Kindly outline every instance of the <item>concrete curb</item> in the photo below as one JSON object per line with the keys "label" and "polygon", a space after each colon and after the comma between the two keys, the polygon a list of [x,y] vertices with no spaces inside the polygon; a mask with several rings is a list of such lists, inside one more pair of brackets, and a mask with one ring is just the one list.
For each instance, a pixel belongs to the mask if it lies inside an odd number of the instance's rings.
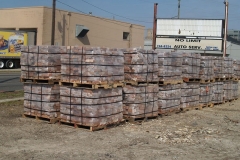
{"label": "concrete curb", "polygon": [[16,72],[20,73],[21,71],[21,69],[0,69],[0,73],[11,73]]}
{"label": "concrete curb", "polygon": [[20,98],[6,99],[0,100],[0,103],[8,102],[13,101],[24,100],[24,97],[20,97]]}

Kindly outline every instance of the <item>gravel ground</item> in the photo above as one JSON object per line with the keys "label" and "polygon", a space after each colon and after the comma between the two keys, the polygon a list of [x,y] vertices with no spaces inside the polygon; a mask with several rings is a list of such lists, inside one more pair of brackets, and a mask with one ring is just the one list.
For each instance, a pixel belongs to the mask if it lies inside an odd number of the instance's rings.
{"label": "gravel ground", "polygon": [[200,110],[195,110],[163,117],[158,119],[145,122],[142,125],[126,124],[110,129],[93,132],[81,129],[76,129],[67,125],[49,124],[47,122],[30,118],[22,118],[21,114],[23,110],[23,101],[0,103],[0,159],[4,160],[9,159],[75,159],[77,160],[82,159],[111,160],[109,159],[117,160],[136,159],[140,160],[145,159],[151,160],[160,159],[211,159],[239,159],[240,155],[240,100]]}
{"label": "gravel ground", "polygon": [[0,100],[10,99],[15,98],[24,97],[24,92],[22,91],[15,91],[11,92],[0,92]]}

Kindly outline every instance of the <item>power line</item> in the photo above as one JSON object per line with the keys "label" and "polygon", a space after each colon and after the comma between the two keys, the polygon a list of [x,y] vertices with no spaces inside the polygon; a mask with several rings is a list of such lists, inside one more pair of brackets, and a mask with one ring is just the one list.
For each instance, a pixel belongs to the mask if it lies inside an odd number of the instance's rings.
{"label": "power line", "polygon": [[81,0],[84,2],[98,9],[110,14],[123,18],[134,21],[138,22],[151,23],[153,22],[149,22],[138,20],[133,19],[123,16],[113,13],[99,7],[88,2],[84,0]]}
{"label": "power line", "polygon": [[69,5],[58,0],[57,0],[58,2],[71,8],[76,10],[81,13],[88,14],[80,10]]}
{"label": "power line", "polygon": [[[121,23],[121,21],[119,21],[119,23],[116,22],[118,21],[115,22],[109,19],[98,17],[95,16],[95,18],[96,18],[100,19],[109,23],[111,23],[126,27],[130,27],[129,26],[121,24],[118,24]],[[69,5],[58,0],[56,0],[62,4],[67,6],[73,9],[85,14],[88,15],[88,14],[76,8]],[[141,30],[143,30],[143,28],[134,27],[133,25],[133,28]],[[99,25],[100,24],[96,23],[90,22],[91,23]],[[87,20],[82,20],[82,19],[80,20],[85,21]],[[122,22],[122,23],[126,23],[127,22]],[[86,21],[88,22],[90,21]]]}

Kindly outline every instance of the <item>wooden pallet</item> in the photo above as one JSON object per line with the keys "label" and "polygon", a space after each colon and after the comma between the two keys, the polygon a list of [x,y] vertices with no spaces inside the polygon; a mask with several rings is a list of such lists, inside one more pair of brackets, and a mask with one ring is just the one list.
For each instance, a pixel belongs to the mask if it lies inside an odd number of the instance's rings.
{"label": "wooden pallet", "polygon": [[199,78],[188,78],[184,77],[182,78],[184,82],[200,82],[201,79]]}
{"label": "wooden pallet", "polygon": [[32,114],[24,113],[23,112],[22,117],[27,118],[35,118],[37,120],[47,121],[52,124],[57,123],[55,122],[59,121],[59,118],[55,117],[51,117],[47,115]]}
{"label": "wooden pallet", "polygon": [[225,103],[230,102],[232,102],[238,100],[238,98],[233,98],[235,99],[228,100],[224,100]]}
{"label": "wooden pallet", "polygon": [[127,115],[123,115],[124,118],[127,122],[135,124],[141,124],[142,122],[146,122],[147,120],[154,119],[158,119],[158,112],[154,112],[152,113],[148,113],[139,115],[131,116]]}
{"label": "wooden pallet", "polygon": [[164,81],[159,81],[159,85],[163,85],[176,84],[182,84],[183,82],[183,80],[168,80]]}
{"label": "wooden pallet", "polygon": [[59,83],[59,79],[32,79],[20,78],[20,82],[25,83],[30,83],[39,84],[37,83],[42,84],[58,84]]}
{"label": "wooden pallet", "polygon": [[117,82],[119,83],[114,83],[112,84],[112,88],[123,87],[126,85],[122,82]]}
{"label": "wooden pallet", "polygon": [[208,103],[206,104],[200,104],[200,105],[202,108],[209,107],[211,108],[215,106],[214,105],[213,103]]}
{"label": "wooden pallet", "polygon": [[164,116],[169,116],[173,114],[179,113],[181,111],[180,108],[181,107],[173,107],[171,108],[163,109],[159,109],[159,112],[158,110],[159,115]]}
{"label": "wooden pallet", "polygon": [[234,100],[224,100],[224,103],[232,102]]}
{"label": "wooden pallet", "polygon": [[223,102],[213,102],[214,105],[218,105],[225,104],[225,101],[221,101]]}
{"label": "wooden pallet", "polygon": [[238,100],[238,98],[234,98],[233,100],[236,101],[234,100]]}
{"label": "wooden pallet", "polygon": [[82,87],[86,88],[97,89],[101,88],[108,89],[120,87],[123,87],[124,85],[124,83],[120,82],[119,83],[107,84],[90,84],[84,83],[84,84],[76,82],[72,83],[73,82],[64,82],[60,81],[59,84],[61,86],[65,86],[78,87]]}
{"label": "wooden pallet", "polygon": [[215,79],[210,79],[208,80],[202,79],[201,78],[200,83],[202,83],[202,84],[215,82]]}
{"label": "wooden pallet", "polygon": [[202,110],[202,106],[200,105],[196,106],[192,106],[183,108],[180,108],[182,112],[184,112],[194,110]]}
{"label": "wooden pallet", "polygon": [[216,83],[217,82],[222,81],[227,81],[233,79],[231,78],[215,78]]}
{"label": "wooden pallet", "polygon": [[235,77],[231,79],[234,81],[239,81],[240,79],[240,78],[237,78]]}
{"label": "wooden pallet", "polygon": [[127,80],[123,83],[126,85],[129,85],[138,86],[142,84],[158,84],[158,82],[153,82],[139,81]]}
{"label": "wooden pallet", "polygon": [[126,122],[125,120],[121,120],[121,121],[110,124],[103,125],[99,126],[89,126],[83,125],[77,122],[71,121],[73,122],[70,122],[66,120],[61,119],[60,121],[59,119],[59,125],[63,125],[70,126],[76,128],[85,130],[93,132],[93,131],[104,130],[112,128],[125,123]]}

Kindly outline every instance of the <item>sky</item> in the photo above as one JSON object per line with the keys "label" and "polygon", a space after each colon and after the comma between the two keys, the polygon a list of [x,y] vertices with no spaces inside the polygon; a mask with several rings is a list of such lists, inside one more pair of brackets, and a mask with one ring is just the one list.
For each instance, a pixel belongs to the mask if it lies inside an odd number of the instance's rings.
{"label": "sky", "polygon": [[[153,24],[153,9],[154,3],[158,3],[158,11],[157,18],[175,18],[178,14],[178,0],[57,0],[57,8],[77,12],[82,12],[88,14],[92,11],[92,15],[107,18],[128,22],[135,24],[139,24],[145,26],[145,28],[152,28]],[[181,18],[220,19],[224,19],[225,9],[224,0],[181,0],[180,17]],[[45,6],[52,7],[52,0],[0,0],[0,9],[3,8],[28,7],[31,6]],[[240,30],[240,0],[228,0],[229,4],[229,24],[228,29]]]}

